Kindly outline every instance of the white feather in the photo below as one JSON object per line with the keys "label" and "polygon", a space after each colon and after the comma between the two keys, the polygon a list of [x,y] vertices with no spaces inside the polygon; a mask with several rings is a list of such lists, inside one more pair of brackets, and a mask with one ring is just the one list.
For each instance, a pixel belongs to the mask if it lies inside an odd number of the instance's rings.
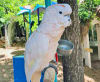
{"label": "white feather", "polygon": [[[67,4],[56,4],[58,5],[54,5],[47,8],[45,13],[44,16],[44,17],[40,25],[34,33],[32,33],[32,34],[29,38],[26,44],[25,49],[26,49],[25,52],[25,71],[27,79],[27,82],[30,82],[31,78],[36,76],[37,73],[41,74],[41,72],[43,69],[43,68],[47,66],[52,59],[54,59],[54,58],[58,44],[58,42],[60,39],[60,38],[64,31],[65,27],[70,25],[71,24],[71,20],[69,21],[70,17],[69,19],[69,13],[70,15],[72,11],[70,6]],[[36,81],[34,82],[39,82],[40,76],[35,78],[38,80]],[[62,13],[61,15],[59,12],[60,10]]]}

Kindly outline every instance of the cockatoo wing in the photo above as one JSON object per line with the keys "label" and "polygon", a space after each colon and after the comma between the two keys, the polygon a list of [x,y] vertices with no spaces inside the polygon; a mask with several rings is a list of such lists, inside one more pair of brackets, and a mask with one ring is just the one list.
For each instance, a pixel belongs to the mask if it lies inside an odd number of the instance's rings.
{"label": "cockatoo wing", "polygon": [[49,44],[49,40],[47,36],[46,38],[46,35],[43,34],[38,32],[34,32],[30,37],[26,44],[25,49],[26,47],[25,54],[25,59],[24,57],[25,61],[25,72],[27,77],[27,81],[29,81],[30,82],[32,75],[35,71],[39,69],[40,65],[42,64],[41,61],[42,61],[44,56],[47,55],[48,51]]}

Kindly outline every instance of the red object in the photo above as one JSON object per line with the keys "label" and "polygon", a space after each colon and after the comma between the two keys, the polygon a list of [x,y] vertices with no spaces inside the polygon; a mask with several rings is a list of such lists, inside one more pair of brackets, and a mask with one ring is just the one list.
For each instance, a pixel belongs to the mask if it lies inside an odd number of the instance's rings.
{"label": "red object", "polygon": [[55,56],[57,64],[58,62],[58,54],[56,52]]}

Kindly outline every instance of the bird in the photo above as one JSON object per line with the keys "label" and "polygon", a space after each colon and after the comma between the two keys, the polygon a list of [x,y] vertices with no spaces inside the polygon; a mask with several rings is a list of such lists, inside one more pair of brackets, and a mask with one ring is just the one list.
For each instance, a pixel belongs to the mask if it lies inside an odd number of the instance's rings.
{"label": "bird", "polygon": [[57,4],[50,6],[46,8],[43,18],[40,24],[37,29],[33,32],[27,41],[25,45],[24,61],[25,71],[27,82],[40,82],[41,72],[47,65],[48,67],[49,62],[54,59],[56,51],[58,45],[58,41],[59,41],[66,27],[70,26],[71,22],[71,20],[70,16],[72,12],[71,6],[68,4]]}

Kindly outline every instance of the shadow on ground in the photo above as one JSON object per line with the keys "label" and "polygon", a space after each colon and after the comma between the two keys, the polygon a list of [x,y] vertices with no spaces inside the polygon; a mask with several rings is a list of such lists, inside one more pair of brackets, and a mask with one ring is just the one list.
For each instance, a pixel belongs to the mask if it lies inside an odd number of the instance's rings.
{"label": "shadow on ground", "polygon": [[0,60],[0,82],[14,82],[13,79],[13,71],[12,60],[10,59],[4,59]]}
{"label": "shadow on ground", "polygon": [[24,54],[24,50],[19,50],[21,51],[17,50],[19,51],[15,51],[11,53],[12,55],[16,56],[23,55]]}

